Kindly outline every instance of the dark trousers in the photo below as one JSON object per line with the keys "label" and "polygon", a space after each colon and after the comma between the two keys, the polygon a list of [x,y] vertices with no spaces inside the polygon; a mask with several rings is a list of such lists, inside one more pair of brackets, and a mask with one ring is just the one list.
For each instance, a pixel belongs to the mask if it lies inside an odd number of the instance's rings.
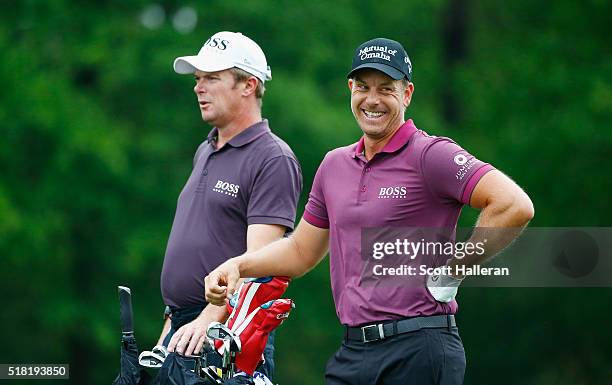
{"label": "dark trousers", "polygon": [[457,327],[452,328],[441,328],[423,329],[413,332],[396,335],[383,340],[367,343],[344,340],[340,348],[328,362],[325,374],[326,385],[462,385],[466,364],[464,349]]}
{"label": "dark trousers", "polygon": [[[196,307],[182,308],[171,308],[172,315],[171,320],[171,327],[163,342],[163,346],[168,346],[172,336],[179,328],[197,318],[204,308],[204,306],[194,306]],[[256,370],[264,374],[270,379],[272,380],[275,368],[273,359],[274,351],[274,347],[275,331],[272,331],[269,336],[266,346],[263,353],[265,361],[262,365],[261,363]],[[193,369],[195,365],[195,360],[188,358],[183,358],[183,361],[186,367]],[[221,366],[221,360],[216,357],[210,357],[208,360],[209,365]]]}

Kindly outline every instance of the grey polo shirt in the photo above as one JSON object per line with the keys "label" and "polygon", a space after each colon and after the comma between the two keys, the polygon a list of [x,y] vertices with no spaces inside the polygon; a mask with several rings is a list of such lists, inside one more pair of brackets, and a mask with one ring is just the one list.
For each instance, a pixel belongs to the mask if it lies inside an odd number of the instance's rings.
{"label": "grey polo shirt", "polygon": [[209,133],[207,140],[200,145],[194,158],[194,168],[178,199],[176,212],[168,242],[161,275],[161,290],[165,304],[182,308],[205,304],[203,279],[207,274],[228,258],[242,254],[246,251],[247,226],[253,224],[278,224],[293,230],[297,204],[302,185],[301,171],[298,161],[289,146],[270,131],[267,120],[263,120],[231,139],[223,148],[216,150],[213,144],[217,136],[216,128]]}

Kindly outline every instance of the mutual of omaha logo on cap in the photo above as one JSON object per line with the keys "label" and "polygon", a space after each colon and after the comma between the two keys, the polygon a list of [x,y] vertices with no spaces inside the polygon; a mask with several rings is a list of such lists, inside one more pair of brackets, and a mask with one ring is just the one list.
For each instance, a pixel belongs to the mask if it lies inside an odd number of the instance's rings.
{"label": "mutual of omaha logo on cap", "polygon": [[255,76],[263,82],[272,79],[270,67],[267,64],[266,58],[259,45],[249,38],[239,33],[225,31],[216,33],[206,41],[196,56],[184,56],[176,58],[174,62],[174,71],[180,74],[191,74],[198,70],[205,72],[214,72],[237,67]]}
{"label": "mutual of omaha logo on cap", "polygon": [[350,79],[356,71],[366,68],[376,69],[386,74],[395,80],[406,79],[411,80],[412,72],[412,64],[403,46],[398,42],[390,39],[382,38],[377,38],[368,41],[360,45],[356,50],[353,58],[351,72],[347,75]]}

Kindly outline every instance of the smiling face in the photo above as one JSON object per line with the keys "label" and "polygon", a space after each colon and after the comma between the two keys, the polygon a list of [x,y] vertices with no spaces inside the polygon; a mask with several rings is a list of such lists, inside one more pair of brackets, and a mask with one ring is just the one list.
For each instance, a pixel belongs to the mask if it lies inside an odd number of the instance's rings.
{"label": "smiling face", "polygon": [[380,71],[371,69],[365,69],[357,72],[353,79],[349,79],[348,83],[351,94],[351,108],[354,116],[365,135],[372,139],[382,139],[396,131],[404,121],[404,113],[410,102],[414,87],[412,83],[393,79]]}
{"label": "smiling face", "polygon": [[228,69],[223,71],[211,72],[196,71],[194,75],[196,83],[194,87],[198,102],[201,114],[203,120],[219,128],[225,127],[234,118],[236,111],[241,111],[242,95],[244,91],[243,87],[238,87],[233,75]]}

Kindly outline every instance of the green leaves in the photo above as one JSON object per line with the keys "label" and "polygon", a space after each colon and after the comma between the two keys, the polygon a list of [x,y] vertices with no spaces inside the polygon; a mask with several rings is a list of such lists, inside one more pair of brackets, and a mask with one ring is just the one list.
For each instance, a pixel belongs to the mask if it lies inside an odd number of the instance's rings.
{"label": "green leaves", "polygon": [[[403,42],[414,64],[415,94],[406,116],[431,134],[449,136],[482,159],[506,172],[530,193],[536,207],[535,225],[608,225],[610,212],[608,167],[612,140],[612,52],[608,44],[610,4],[602,1],[557,3],[551,7],[524,0],[507,4],[467,2],[465,16],[446,14],[452,9],[448,2],[362,1],[212,1],[183,4],[160,2],[164,17],[154,29],[141,24],[141,14],[150,3],[111,0],[95,4],[42,0],[0,6],[0,229],[0,289],[6,298],[1,327],[8,332],[0,361],[70,362],[74,383],[108,384],[116,369],[119,329],[114,286],[125,283],[133,288],[137,335],[142,347],[153,346],[159,336],[163,306],[159,289],[159,274],[178,195],[190,171],[194,151],[210,129],[200,119],[191,77],[175,75],[171,65],[176,56],[195,54],[208,36],[220,30],[240,31],[259,42],[273,71],[262,108],[274,132],[287,141],[299,157],[304,175],[303,203],[320,160],[328,150],[357,141],[361,133],[351,114],[346,78],[354,48],[368,38],[386,36]],[[525,383],[595,383],[605,377],[605,357],[609,349],[588,339],[588,332],[597,329],[602,341],[609,335],[603,321],[591,320],[587,329],[571,301],[579,301],[589,312],[597,312],[596,296],[572,292],[564,302],[554,290],[526,295],[523,291],[467,291],[462,295],[460,320],[468,353],[470,383],[486,383],[500,359],[515,369],[530,361],[543,364],[526,366],[521,375]],[[278,383],[321,383],[324,364],[342,336],[329,291],[328,267],[324,264],[290,286],[298,308],[278,333],[277,344]],[[443,32],[452,17],[467,17],[466,55],[446,68]],[[194,31],[185,35],[174,30],[171,17],[184,5],[192,5],[199,17]],[[574,356],[591,357],[589,365],[570,359],[568,354],[552,354],[565,327],[576,338],[567,342]],[[547,329],[532,321],[556,316],[565,326]],[[443,101],[450,93],[457,121],[447,118]],[[478,213],[466,209],[462,224],[472,224]],[[524,322],[504,324],[513,313]],[[504,347],[492,347],[490,337],[499,338]],[[497,383],[517,383],[512,376]],[[503,332],[490,325],[507,325]],[[540,350],[530,347],[550,343]]]}

